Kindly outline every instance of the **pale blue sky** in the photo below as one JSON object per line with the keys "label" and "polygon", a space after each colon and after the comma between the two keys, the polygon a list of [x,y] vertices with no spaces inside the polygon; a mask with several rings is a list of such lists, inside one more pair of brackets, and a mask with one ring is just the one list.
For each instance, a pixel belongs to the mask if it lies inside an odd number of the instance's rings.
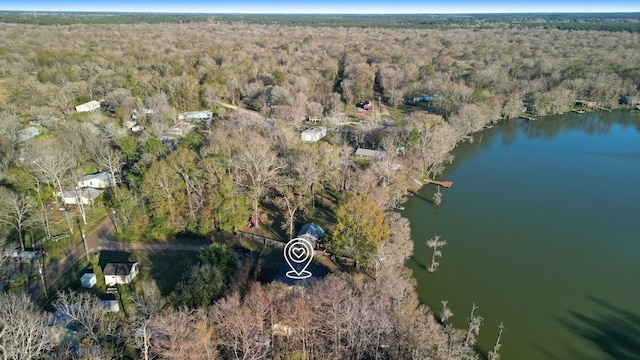
{"label": "pale blue sky", "polygon": [[481,13],[562,12],[640,12],[640,0],[595,1],[591,0],[561,0],[557,1],[547,0],[532,2],[521,2],[510,0],[473,1],[469,0],[455,1],[437,1],[403,0],[390,1],[372,0],[358,0],[344,1],[334,0],[320,1],[316,0],[302,1],[283,0],[275,1],[238,0],[225,1],[205,0],[186,0],[182,1],[170,0],[107,0],[64,0],[60,1],[52,0],[7,0],[0,3],[0,10],[55,11],[110,11],[133,12],[172,12],[195,13],[323,13],[402,14]]}

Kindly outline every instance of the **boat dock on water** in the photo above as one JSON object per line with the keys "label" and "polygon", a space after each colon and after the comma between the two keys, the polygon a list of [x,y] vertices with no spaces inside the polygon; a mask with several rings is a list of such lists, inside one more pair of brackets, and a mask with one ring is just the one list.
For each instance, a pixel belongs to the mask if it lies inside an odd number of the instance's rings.
{"label": "boat dock on water", "polygon": [[445,187],[446,188],[450,188],[453,184],[453,182],[451,181],[440,181],[428,179],[426,183],[430,183]]}

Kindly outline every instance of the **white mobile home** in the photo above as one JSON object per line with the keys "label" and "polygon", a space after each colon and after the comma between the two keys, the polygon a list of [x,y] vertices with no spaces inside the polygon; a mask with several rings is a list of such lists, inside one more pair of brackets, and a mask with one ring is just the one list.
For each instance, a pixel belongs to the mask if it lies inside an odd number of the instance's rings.
{"label": "white mobile home", "polygon": [[81,104],[75,107],[75,111],[78,112],[91,112],[100,109],[100,102],[98,101],[93,100],[83,104]]}

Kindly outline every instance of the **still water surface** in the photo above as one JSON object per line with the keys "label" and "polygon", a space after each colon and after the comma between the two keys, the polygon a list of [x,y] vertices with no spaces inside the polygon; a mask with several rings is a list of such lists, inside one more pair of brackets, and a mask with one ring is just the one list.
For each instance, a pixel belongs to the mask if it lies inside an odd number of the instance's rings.
{"label": "still water surface", "polygon": [[[474,144],[463,144],[454,151],[455,159],[443,177],[454,182],[452,189],[443,189],[443,203],[437,208],[430,203],[435,188],[431,184],[406,202],[403,215],[410,220],[415,245],[414,257],[407,262],[417,280],[419,298],[437,313],[441,308],[440,301],[447,299],[454,315],[449,321],[457,327],[464,328],[473,302],[479,306],[476,313],[485,319],[479,337],[479,348],[485,353],[493,347],[499,323],[503,321],[507,329],[502,336],[501,359],[640,359],[640,112],[614,112],[610,113],[568,114],[543,118],[537,121],[511,120],[476,135]],[[444,247],[439,269],[434,274],[426,271],[431,259],[431,251],[424,242],[437,233],[450,244]]]}

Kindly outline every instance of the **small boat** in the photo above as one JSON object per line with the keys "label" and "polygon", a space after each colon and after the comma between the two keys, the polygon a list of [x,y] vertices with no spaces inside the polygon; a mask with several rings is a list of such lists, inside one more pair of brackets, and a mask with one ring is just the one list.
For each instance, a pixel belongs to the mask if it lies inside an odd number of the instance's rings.
{"label": "small boat", "polygon": [[573,112],[579,114],[583,114],[587,112],[584,110],[573,110]]}
{"label": "small boat", "polygon": [[393,208],[400,211],[405,210],[405,207],[398,204],[394,204]]}

